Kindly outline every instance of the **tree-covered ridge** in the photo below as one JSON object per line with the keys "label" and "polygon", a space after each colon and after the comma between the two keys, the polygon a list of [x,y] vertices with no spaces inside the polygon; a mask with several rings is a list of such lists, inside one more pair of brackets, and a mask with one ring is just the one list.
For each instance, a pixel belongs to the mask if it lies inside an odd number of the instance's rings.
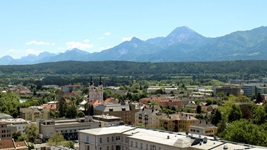
{"label": "tree-covered ridge", "polygon": [[218,74],[222,73],[227,74],[233,73],[241,74],[239,73],[258,74],[265,74],[267,69],[266,62],[267,64],[267,60],[249,60],[247,61],[230,61],[208,62],[164,62],[160,63],[140,62],[118,61],[94,61],[90,62],[72,61],[68,61],[49,63],[44,63],[32,65],[12,65],[0,66],[0,73],[3,74],[21,73],[32,74],[112,74],[123,75],[162,74]]}

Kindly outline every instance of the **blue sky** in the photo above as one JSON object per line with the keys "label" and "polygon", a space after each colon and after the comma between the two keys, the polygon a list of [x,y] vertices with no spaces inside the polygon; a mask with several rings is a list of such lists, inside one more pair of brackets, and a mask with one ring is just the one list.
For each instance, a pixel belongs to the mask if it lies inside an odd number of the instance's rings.
{"label": "blue sky", "polygon": [[249,30],[261,26],[267,26],[266,14],[267,0],[220,0],[169,0],[165,1],[161,0],[63,0],[2,0],[0,4],[0,53],[0,57],[7,55],[17,58],[31,54],[38,54],[45,51],[53,53],[57,53],[64,52],[68,49],[79,48],[89,52],[98,52],[105,49],[113,47],[134,36],[143,40],[160,36],[166,36],[177,27],[186,26],[207,37],[216,37],[225,35],[235,31]]}

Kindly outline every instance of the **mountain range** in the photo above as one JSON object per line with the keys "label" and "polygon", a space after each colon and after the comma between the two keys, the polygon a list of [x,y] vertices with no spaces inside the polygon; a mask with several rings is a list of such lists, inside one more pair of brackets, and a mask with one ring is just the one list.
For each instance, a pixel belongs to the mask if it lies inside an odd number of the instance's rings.
{"label": "mountain range", "polygon": [[207,61],[218,61],[241,60],[266,60],[267,56],[267,27],[260,27],[246,31],[239,31],[228,34],[224,36],[212,38],[205,37],[185,26],[174,29],[167,37],[158,37],[149,39],[145,41],[134,37],[129,41],[126,41],[112,48],[97,52],[91,53],[77,49],[68,50],[63,53],[56,54],[45,52],[38,55],[31,55],[25,56],[19,59],[15,59],[9,56],[0,57],[0,65],[29,64],[34,64],[48,62],[69,61],[67,60],[80,61],[102,61],[106,60],[123,61],[152,62],[184,62]]}

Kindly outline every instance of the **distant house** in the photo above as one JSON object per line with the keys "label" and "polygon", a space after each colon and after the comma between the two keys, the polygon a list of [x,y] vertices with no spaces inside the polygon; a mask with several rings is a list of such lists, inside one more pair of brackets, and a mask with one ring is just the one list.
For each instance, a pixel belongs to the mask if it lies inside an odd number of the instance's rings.
{"label": "distant house", "polygon": [[228,85],[230,86],[217,86],[213,87],[213,91],[215,95],[219,93],[224,93],[225,95],[229,95],[231,94],[237,96],[239,96],[240,95],[241,87],[237,86],[232,86]]}
{"label": "distant house", "polygon": [[7,139],[3,140],[5,139],[0,139],[0,150],[28,150],[28,146],[26,142],[27,141],[16,142],[12,139]]}
{"label": "distant house", "polygon": [[161,107],[166,108],[166,107],[173,108],[171,107],[179,108],[183,108],[184,106],[184,105],[181,99],[177,97],[152,97],[148,98],[143,98],[138,101],[142,104],[148,105],[147,104],[154,102],[158,103]]}
{"label": "distant house", "polygon": [[207,112],[212,112],[214,110],[219,108],[219,106],[217,105],[209,105],[207,108]]}
{"label": "distant house", "polygon": [[159,119],[159,127],[161,127],[165,129],[165,130],[177,132],[180,131],[184,131],[189,132],[189,126],[197,122],[199,120],[194,117],[183,113],[178,113],[180,114],[172,114],[165,117]]}
{"label": "distant house", "polygon": [[203,120],[199,120],[198,122],[190,126],[190,133],[195,134],[210,136],[214,136],[215,135],[217,131],[217,127],[208,122],[209,121]]}
{"label": "distant house", "polygon": [[66,93],[71,93],[72,91],[81,90],[84,88],[82,85],[64,85],[66,86],[62,86],[61,89],[63,91]]}
{"label": "distant house", "polygon": [[20,117],[26,120],[35,121],[37,120],[35,119],[50,119],[50,110],[42,106],[32,106],[28,108],[20,108]]}

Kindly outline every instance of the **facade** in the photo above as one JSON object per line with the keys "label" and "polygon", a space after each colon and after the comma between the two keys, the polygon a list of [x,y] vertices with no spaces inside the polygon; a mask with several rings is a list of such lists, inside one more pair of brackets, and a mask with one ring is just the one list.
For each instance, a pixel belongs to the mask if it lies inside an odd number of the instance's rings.
{"label": "facade", "polygon": [[179,131],[184,131],[188,133],[190,129],[189,129],[191,125],[196,123],[199,120],[194,117],[187,114],[180,113],[178,114],[172,114],[160,119],[159,120],[159,127],[162,128],[163,128],[168,131],[178,132]]}
{"label": "facade", "polygon": [[181,99],[177,97],[167,97],[161,96],[163,97],[154,97],[146,98],[142,98],[139,102],[146,105],[153,102],[157,102],[158,104],[159,105],[164,108],[168,107],[171,108],[173,107],[178,108],[183,108],[184,106],[184,105]]}
{"label": "facade", "polygon": [[241,88],[237,86],[222,86],[218,87],[213,87],[214,96],[215,95],[218,93],[225,93],[223,94],[228,95],[233,94],[231,95],[239,96],[240,94]]}
{"label": "facade", "polygon": [[16,130],[14,131],[18,132],[25,133],[26,126],[30,125],[30,121],[27,121],[23,119],[19,118],[14,118],[16,119],[0,119],[0,122],[5,122],[8,126],[13,127],[15,127]]}
{"label": "facade", "polygon": [[63,91],[66,93],[71,93],[72,91],[81,90],[84,88],[83,86],[79,85],[64,85],[66,86],[62,86],[61,89]]}
{"label": "facade", "polygon": [[50,119],[50,110],[44,107],[40,106],[32,106],[28,108],[20,108],[20,117],[26,120],[35,121],[37,120],[35,119]]}
{"label": "facade", "polygon": [[190,138],[184,136],[172,134],[165,132],[161,132],[139,128],[127,126],[116,126],[114,127],[100,128],[89,130],[85,130],[79,131],[79,149],[82,150],[139,150],[143,149],[158,150],[175,150],[178,148],[183,148],[190,147],[191,143]]}
{"label": "facade", "polygon": [[12,137],[12,133],[16,131],[16,127],[12,126],[11,126],[5,122],[0,121],[0,139],[11,139]]}
{"label": "facade", "polygon": [[101,104],[94,107],[94,115],[107,115],[119,117],[122,119],[125,124],[134,124],[134,120],[135,110],[131,110],[130,107],[130,105],[112,104],[109,104],[105,105]]}
{"label": "facade", "polygon": [[201,135],[212,136],[216,135],[217,129],[218,128],[207,121],[205,120],[199,120],[198,122],[190,126],[190,133],[193,134],[197,134]]}
{"label": "facade", "polygon": [[118,117],[107,115],[94,115],[92,116],[94,121],[97,122],[101,123],[101,127],[105,127],[112,126],[122,125],[124,124],[120,117]]}
{"label": "facade", "polygon": [[75,140],[78,138],[77,133],[80,130],[95,128],[99,127],[102,125],[98,122],[94,122],[91,117],[84,117],[86,118],[68,119],[49,120],[39,120],[38,123],[39,129],[39,133],[42,135],[43,139],[49,139],[53,133],[58,132],[63,134],[64,138],[70,140],[70,139]]}
{"label": "facade", "polygon": [[250,145],[246,144],[242,144],[224,141],[221,141],[216,138],[204,136],[194,135],[188,135],[181,133],[166,132],[162,132],[155,130],[140,128],[129,126],[112,126],[114,127],[99,128],[79,131],[79,150],[208,150],[206,149],[215,150],[221,150],[226,149],[230,150],[239,149],[254,149],[257,147]]}
{"label": "facade", "polygon": [[158,109],[151,108],[145,109],[147,108],[144,108],[135,113],[135,122],[136,126],[138,124],[144,125],[145,127],[154,128],[158,128],[159,126],[159,119],[167,115],[160,113]]}
{"label": "facade", "polygon": [[89,90],[88,101],[89,103],[94,101],[95,100],[99,100],[102,104],[103,100],[103,87],[101,77],[100,78],[99,85],[98,83],[98,88],[95,87],[91,76],[91,80],[89,84],[90,86],[89,85]]}

